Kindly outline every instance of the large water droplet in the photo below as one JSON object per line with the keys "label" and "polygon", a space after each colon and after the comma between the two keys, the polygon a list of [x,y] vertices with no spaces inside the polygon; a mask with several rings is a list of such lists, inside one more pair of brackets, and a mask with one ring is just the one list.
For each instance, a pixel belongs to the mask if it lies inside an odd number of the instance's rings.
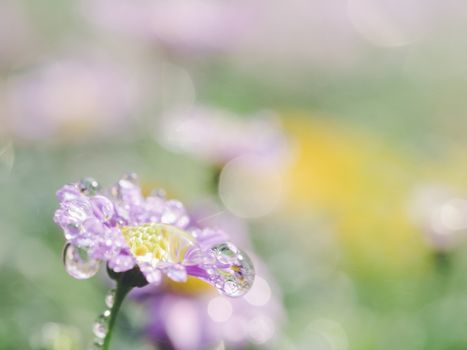
{"label": "large water droplet", "polygon": [[77,279],[87,279],[95,275],[99,271],[100,261],[90,258],[85,250],[70,244],[67,244],[64,249],[63,256],[63,260],[65,267],[68,274]]}
{"label": "large water droplet", "polygon": [[248,255],[229,242],[216,245],[211,248],[211,252],[216,258],[217,262],[214,268],[214,273],[212,279],[212,283],[224,294],[231,297],[238,297],[244,295],[251,287],[254,281],[255,275],[254,267]]}

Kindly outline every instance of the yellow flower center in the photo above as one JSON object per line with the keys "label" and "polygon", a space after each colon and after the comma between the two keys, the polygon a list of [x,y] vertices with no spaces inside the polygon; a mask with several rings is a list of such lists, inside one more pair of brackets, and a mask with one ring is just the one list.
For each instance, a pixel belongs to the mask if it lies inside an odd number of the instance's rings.
{"label": "yellow flower center", "polygon": [[[125,226],[121,227],[121,231],[132,253],[138,261],[165,262],[178,263],[182,262],[189,247],[195,244],[195,239],[188,233],[174,226],[156,223],[149,223],[137,226]],[[176,282],[168,278],[164,279],[164,287],[168,290],[176,293],[192,295],[197,294],[214,293],[216,288],[201,280],[193,277],[189,277],[185,283]]]}
{"label": "yellow flower center", "polygon": [[195,242],[194,238],[186,232],[174,226],[157,223],[148,223],[137,226],[123,226],[121,229],[122,234],[130,248],[130,250],[137,260],[141,260],[150,261],[154,263],[160,262],[181,263],[184,259],[186,253],[189,247],[193,246]]}

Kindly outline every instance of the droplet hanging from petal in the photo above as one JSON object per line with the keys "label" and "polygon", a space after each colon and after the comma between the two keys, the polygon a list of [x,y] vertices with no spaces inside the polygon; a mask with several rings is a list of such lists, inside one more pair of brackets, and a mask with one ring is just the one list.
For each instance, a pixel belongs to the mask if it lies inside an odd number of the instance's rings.
{"label": "droplet hanging from petal", "polygon": [[70,244],[67,244],[64,249],[63,256],[63,260],[65,267],[68,274],[77,279],[87,279],[92,277],[98,272],[100,265],[99,261],[91,258],[84,249],[75,246]]}
{"label": "droplet hanging from petal", "polygon": [[232,297],[238,297],[244,295],[251,287],[254,281],[255,275],[254,267],[248,255],[230,242],[226,242],[213,246],[210,251],[212,255],[216,258],[216,263],[213,267],[213,273],[210,281],[225,295]]}

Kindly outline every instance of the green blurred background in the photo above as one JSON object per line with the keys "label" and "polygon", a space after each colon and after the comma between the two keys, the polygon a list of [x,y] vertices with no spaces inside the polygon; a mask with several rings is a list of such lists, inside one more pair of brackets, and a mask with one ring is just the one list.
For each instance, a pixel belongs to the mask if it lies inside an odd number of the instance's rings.
{"label": "green blurred background", "polygon": [[[272,348],[325,350],[416,349],[456,350],[467,349],[467,252],[463,237],[467,228],[466,100],[467,84],[465,32],[467,25],[467,4],[457,1],[388,0],[274,1],[175,1],[176,5],[161,0],[115,1],[0,0],[0,349],[82,349],[91,338],[90,326],[102,306],[106,285],[99,277],[86,282],[70,279],[61,265],[62,234],[51,220],[57,205],[54,195],[59,186],[89,174],[108,186],[127,170],[138,173],[143,184],[165,187],[170,194],[192,204],[208,196],[222,202],[213,189],[213,168],[220,166],[190,153],[174,152],[159,143],[158,129],[164,114],[179,107],[198,105],[216,107],[247,123],[263,110],[274,111],[289,142],[288,161],[280,168],[281,200],[267,215],[247,219],[255,249],[278,282],[287,318]],[[109,80],[90,93],[90,85],[81,86],[81,74],[67,73],[56,85],[48,86],[47,66],[60,61],[89,62],[121,74],[123,80]],[[127,301],[113,345],[114,349],[151,349],[141,334],[145,316],[142,307]]]}

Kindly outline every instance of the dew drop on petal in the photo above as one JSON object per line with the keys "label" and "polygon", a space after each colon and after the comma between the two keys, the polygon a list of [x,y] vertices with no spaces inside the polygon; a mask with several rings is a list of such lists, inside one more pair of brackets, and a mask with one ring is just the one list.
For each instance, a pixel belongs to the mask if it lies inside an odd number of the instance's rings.
{"label": "dew drop on petal", "polygon": [[107,221],[111,219],[114,214],[114,207],[112,203],[109,199],[105,197],[100,195],[93,196],[90,200],[94,215],[98,218],[104,221]]}
{"label": "dew drop on petal", "polygon": [[216,245],[211,248],[211,252],[216,258],[217,262],[214,268],[214,273],[211,280],[216,287],[224,294],[231,297],[238,297],[244,295],[251,287],[254,281],[255,275],[254,267],[248,255],[229,242]]}
{"label": "dew drop on petal", "polygon": [[77,279],[86,279],[90,278],[95,275],[98,271],[100,266],[100,262],[88,256],[87,252],[85,250],[70,244],[67,244],[64,249],[63,256],[64,265],[66,270],[68,274]]}
{"label": "dew drop on petal", "polygon": [[186,270],[184,266],[180,264],[176,264],[174,265],[169,267],[166,272],[168,277],[173,280],[177,282],[186,282],[187,280],[187,274]]}
{"label": "dew drop on petal", "polygon": [[136,185],[138,184],[139,180],[139,179],[137,174],[133,172],[127,172],[129,173],[125,173],[122,177],[122,179],[130,182]]}
{"label": "dew drop on petal", "polygon": [[145,277],[148,282],[149,283],[158,284],[161,282],[162,278],[162,274],[159,270],[143,265],[140,264],[140,268]]}
{"label": "dew drop on petal", "polygon": [[92,196],[96,194],[98,191],[100,187],[99,183],[94,178],[90,177],[86,177],[86,178],[81,179],[79,183],[79,187],[80,191],[86,195]]}

